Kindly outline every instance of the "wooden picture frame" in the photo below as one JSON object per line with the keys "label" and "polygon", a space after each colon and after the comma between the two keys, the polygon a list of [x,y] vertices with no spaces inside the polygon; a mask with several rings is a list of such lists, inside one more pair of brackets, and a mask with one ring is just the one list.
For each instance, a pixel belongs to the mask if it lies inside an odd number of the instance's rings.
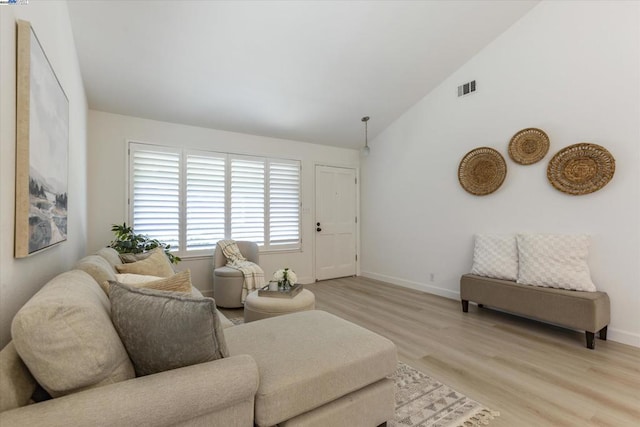
{"label": "wooden picture frame", "polygon": [[29,21],[18,20],[17,24],[16,151],[15,258],[22,258],[67,240],[68,151],[69,141],[69,101]]}

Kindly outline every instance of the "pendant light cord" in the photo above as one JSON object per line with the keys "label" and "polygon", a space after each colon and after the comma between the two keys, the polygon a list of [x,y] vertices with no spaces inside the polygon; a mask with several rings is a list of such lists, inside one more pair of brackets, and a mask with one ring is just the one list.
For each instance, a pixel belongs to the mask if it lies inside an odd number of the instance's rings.
{"label": "pendant light cord", "polygon": [[361,121],[365,123],[365,147],[369,148],[368,147],[368,122],[370,118],[369,116],[366,116],[362,118]]}

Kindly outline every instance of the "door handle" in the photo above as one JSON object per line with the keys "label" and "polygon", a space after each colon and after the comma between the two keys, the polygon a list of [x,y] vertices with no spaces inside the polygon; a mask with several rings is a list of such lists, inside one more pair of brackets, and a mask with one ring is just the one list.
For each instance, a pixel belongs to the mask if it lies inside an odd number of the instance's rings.
{"label": "door handle", "polygon": [[317,232],[321,232],[323,230],[319,227],[317,227],[316,230]]}

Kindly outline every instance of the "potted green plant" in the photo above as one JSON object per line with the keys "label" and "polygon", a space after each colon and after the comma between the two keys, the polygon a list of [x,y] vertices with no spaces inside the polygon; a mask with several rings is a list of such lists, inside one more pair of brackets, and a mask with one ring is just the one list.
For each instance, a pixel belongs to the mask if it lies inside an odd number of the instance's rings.
{"label": "potted green plant", "polygon": [[170,250],[170,245],[161,242],[156,239],[152,239],[147,235],[135,233],[132,227],[127,226],[126,222],[121,225],[113,224],[111,230],[115,235],[115,239],[110,243],[109,247],[113,248],[119,253],[130,253],[137,254],[146,252],[161,246],[171,263],[176,264],[181,261],[180,257],[174,255]]}

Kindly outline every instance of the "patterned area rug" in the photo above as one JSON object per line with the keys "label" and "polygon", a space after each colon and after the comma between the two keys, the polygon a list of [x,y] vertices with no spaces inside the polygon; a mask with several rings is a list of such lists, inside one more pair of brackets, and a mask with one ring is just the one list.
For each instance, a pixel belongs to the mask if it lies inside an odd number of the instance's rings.
{"label": "patterned area rug", "polygon": [[229,318],[230,321],[235,325],[239,325],[244,323],[244,319],[242,318]]}
{"label": "patterned area rug", "polygon": [[[468,427],[489,425],[489,421],[500,414],[488,409],[477,402],[441,383],[429,377],[423,373],[399,361],[397,370],[390,378],[394,380],[396,391],[396,408],[395,419],[387,424],[390,427]],[[237,325],[244,323],[243,318],[232,312],[225,312],[231,322]]]}
{"label": "patterned area rug", "polygon": [[488,409],[477,402],[405,364],[400,362],[396,371],[390,378],[394,380],[396,388],[396,409],[395,420],[388,424],[393,427],[409,426],[432,427],[466,427],[486,425],[500,413]]}

